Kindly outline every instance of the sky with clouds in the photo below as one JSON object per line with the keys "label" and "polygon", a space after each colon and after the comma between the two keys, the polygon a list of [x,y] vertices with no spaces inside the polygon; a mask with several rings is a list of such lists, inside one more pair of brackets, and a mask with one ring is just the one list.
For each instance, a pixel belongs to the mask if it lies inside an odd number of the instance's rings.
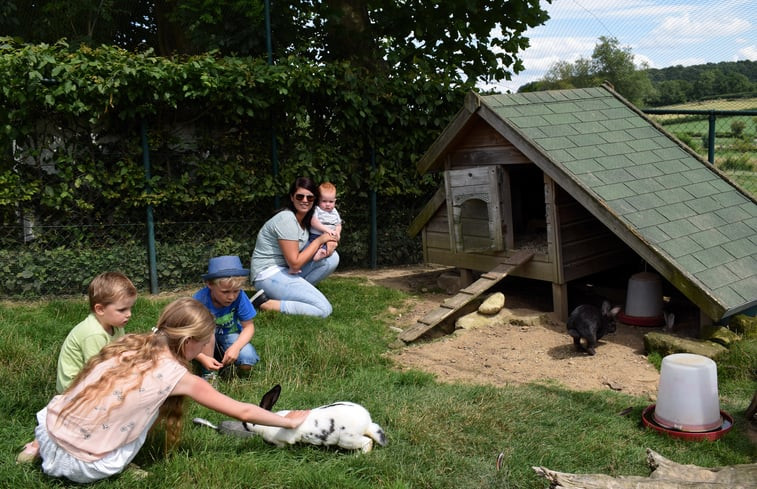
{"label": "sky with clouds", "polygon": [[630,48],[637,62],[645,62],[652,68],[661,68],[678,65],[686,66],[711,62],[746,60],[757,61],[757,0],[690,0],[686,1],[668,0],[553,0],[551,4],[541,2],[542,8],[548,11],[550,18],[544,25],[526,31],[525,36],[529,38],[531,47],[519,54],[526,69],[511,80],[485,86],[501,92],[516,91],[520,86],[543,77],[547,69],[558,61],[574,61],[581,57],[589,60],[600,36],[617,38],[621,47]]}

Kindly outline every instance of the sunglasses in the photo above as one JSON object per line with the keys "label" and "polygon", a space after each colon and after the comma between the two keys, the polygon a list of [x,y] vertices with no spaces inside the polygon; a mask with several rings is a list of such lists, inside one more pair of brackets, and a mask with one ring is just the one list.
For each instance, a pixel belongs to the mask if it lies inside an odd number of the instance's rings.
{"label": "sunglasses", "polygon": [[315,200],[315,195],[311,194],[303,194],[297,193],[296,195],[295,193],[295,198],[298,202],[299,201],[305,200],[307,202],[311,202]]}

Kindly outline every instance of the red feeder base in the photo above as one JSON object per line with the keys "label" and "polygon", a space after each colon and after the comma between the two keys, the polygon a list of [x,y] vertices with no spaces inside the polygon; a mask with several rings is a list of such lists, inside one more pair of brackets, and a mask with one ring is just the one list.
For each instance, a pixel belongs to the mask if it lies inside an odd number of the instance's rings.
{"label": "red feeder base", "polygon": [[664,316],[662,315],[657,316],[647,317],[630,316],[621,311],[617,316],[617,319],[623,323],[626,324],[638,326],[651,327],[661,326],[665,324]]}
{"label": "red feeder base", "polygon": [[672,437],[692,441],[716,441],[730,431],[733,426],[734,420],[731,415],[721,410],[721,415],[724,421],[722,426],[714,430],[705,432],[688,432],[665,428],[656,423],[653,418],[655,405],[654,403],[643,410],[642,415],[642,421],[645,426],[654,430]]}

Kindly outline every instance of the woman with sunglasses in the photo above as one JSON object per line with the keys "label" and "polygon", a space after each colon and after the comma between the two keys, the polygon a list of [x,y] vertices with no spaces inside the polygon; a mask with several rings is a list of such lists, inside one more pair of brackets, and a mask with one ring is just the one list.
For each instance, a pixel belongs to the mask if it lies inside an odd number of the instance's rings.
{"label": "woman with sunglasses", "polygon": [[320,261],[313,261],[313,257],[323,244],[337,240],[333,233],[324,233],[308,244],[311,219],[319,196],[318,188],[314,181],[306,177],[299,177],[290,186],[287,207],[278,212],[263,225],[258,234],[251,262],[252,283],[259,292],[253,296],[253,304],[256,309],[279,311],[283,313],[328,317],[332,311],[331,302],[314,286],[333,272],[339,264],[338,252]]}

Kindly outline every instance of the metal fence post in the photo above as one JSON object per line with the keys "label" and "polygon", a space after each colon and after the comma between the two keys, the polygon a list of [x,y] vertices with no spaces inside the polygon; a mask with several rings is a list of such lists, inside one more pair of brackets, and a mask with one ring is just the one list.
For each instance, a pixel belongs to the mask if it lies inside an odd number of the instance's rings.
{"label": "metal fence post", "polygon": [[[375,269],[377,265],[377,193],[375,189],[371,189],[370,192],[370,265],[371,269]],[[370,150],[371,174],[375,175],[376,163],[375,149],[371,146]]]}
{"label": "metal fence post", "polygon": [[[153,212],[153,208],[152,204],[148,204],[146,210],[147,239],[148,251],[148,259],[150,282],[150,289],[152,294],[158,294],[158,286],[156,260],[155,241]],[[147,122],[142,118],[140,127],[144,169],[145,177],[145,190],[147,195],[151,194],[150,178],[151,180],[150,169],[149,147],[147,136]]]}
{"label": "metal fence post", "polygon": [[715,165],[715,149],[716,127],[715,123],[716,119],[715,112],[710,112],[708,119],[709,123],[708,134],[708,160],[711,164]]}
{"label": "metal fence post", "polygon": [[[272,46],[271,24],[270,11],[270,0],[265,0],[264,5],[265,24],[266,34],[267,62],[268,66],[273,65]],[[274,122],[273,111],[270,115],[271,123],[271,150],[272,168],[274,179],[278,178],[279,170],[276,129]],[[278,209],[280,205],[280,199],[277,192],[274,197],[274,208]]]}

